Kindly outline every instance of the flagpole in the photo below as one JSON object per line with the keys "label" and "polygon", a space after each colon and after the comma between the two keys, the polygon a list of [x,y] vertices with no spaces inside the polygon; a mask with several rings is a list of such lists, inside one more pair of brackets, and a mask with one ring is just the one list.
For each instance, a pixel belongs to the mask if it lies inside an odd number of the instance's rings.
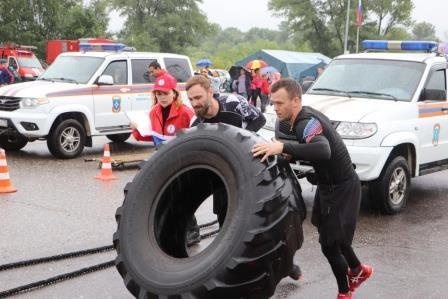
{"label": "flagpole", "polygon": [[356,10],[356,19],[357,27],[356,44],[356,53],[358,53],[359,40],[359,36],[360,28],[362,24],[362,7],[361,0],[359,0],[357,9]]}
{"label": "flagpole", "polygon": [[357,30],[356,45],[356,53],[358,53],[359,38],[360,26],[357,26]]}
{"label": "flagpole", "polygon": [[347,7],[346,20],[345,29],[344,46],[344,54],[347,54],[347,48],[348,34],[349,20],[350,4],[350,0],[348,0]]}

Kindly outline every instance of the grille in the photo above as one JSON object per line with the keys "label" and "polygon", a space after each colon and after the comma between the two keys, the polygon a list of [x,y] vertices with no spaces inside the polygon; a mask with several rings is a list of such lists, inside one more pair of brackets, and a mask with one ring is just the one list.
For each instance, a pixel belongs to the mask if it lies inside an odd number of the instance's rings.
{"label": "grille", "polygon": [[14,97],[0,96],[0,111],[12,111],[16,110],[20,108],[19,104],[21,99],[16,97]]}

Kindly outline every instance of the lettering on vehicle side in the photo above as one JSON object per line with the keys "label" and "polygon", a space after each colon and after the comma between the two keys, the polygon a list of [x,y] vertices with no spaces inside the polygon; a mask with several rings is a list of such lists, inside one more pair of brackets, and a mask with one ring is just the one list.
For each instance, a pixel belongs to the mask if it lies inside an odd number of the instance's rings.
{"label": "lettering on vehicle side", "polygon": [[117,113],[121,111],[121,97],[117,95],[116,95],[112,97],[112,112]]}
{"label": "lettering on vehicle side", "polygon": [[438,145],[440,129],[440,124],[436,123],[433,128],[433,135],[432,142],[434,146],[437,146]]}

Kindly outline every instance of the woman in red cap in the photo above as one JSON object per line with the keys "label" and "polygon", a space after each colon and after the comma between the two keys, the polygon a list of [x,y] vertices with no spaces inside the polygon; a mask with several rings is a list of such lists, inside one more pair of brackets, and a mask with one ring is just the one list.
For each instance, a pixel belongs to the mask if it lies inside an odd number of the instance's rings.
{"label": "woman in red cap", "polygon": [[[168,73],[164,73],[156,78],[155,84],[152,92],[153,96],[153,106],[149,114],[151,126],[151,130],[159,134],[166,136],[174,136],[179,129],[190,127],[190,121],[194,114],[193,110],[184,104],[183,104],[180,93],[177,89],[177,83],[175,78]],[[156,139],[151,136],[142,136],[136,128],[136,124],[130,123],[133,130],[132,134],[136,140],[143,141],[152,141],[157,145]]]}

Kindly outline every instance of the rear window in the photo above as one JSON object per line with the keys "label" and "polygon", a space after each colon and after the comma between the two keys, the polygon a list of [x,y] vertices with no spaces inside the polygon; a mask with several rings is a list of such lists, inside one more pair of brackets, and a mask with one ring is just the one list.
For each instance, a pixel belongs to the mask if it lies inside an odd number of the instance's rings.
{"label": "rear window", "polygon": [[177,82],[186,82],[192,75],[190,67],[189,62],[187,59],[181,58],[165,58],[164,61],[166,69],[170,74],[176,78]]}
{"label": "rear window", "polygon": [[146,84],[149,82],[154,82],[156,78],[150,77],[148,71],[148,67],[151,62],[156,61],[156,59],[132,59],[131,61],[132,73],[132,83],[135,84]]}

